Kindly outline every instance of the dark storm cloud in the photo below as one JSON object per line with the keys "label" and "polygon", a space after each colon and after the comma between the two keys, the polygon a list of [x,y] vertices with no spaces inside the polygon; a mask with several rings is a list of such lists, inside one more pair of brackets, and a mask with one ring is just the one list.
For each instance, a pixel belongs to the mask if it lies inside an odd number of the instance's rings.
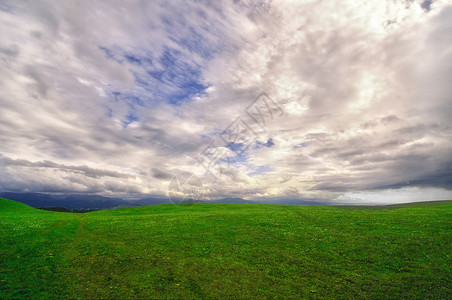
{"label": "dark storm cloud", "polygon": [[55,163],[50,161],[32,162],[27,160],[19,159],[13,159],[6,157],[0,157],[1,162],[4,167],[21,167],[38,168],[42,168],[57,169],[66,172],[83,173],[83,175],[94,178],[105,177],[127,178],[132,176],[126,174],[105,170],[94,169],[87,166],[69,166]]}

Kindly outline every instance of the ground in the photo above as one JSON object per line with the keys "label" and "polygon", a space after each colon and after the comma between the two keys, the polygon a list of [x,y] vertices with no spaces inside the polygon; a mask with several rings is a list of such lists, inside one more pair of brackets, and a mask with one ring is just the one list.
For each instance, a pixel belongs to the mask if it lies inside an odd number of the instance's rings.
{"label": "ground", "polygon": [[82,214],[41,211],[12,201],[0,199],[0,298],[252,298],[257,297],[300,298],[451,298],[452,201],[396,207],[362,208],[345,207],[249,204],[230,204],[162,205],[91,212]]}

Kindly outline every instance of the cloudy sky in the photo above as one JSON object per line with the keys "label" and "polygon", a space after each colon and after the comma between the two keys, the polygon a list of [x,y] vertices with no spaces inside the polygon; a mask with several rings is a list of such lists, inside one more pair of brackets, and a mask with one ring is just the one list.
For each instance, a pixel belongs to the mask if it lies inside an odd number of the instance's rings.
{"label": "cloudy sky", "polygon": [[0,0],[0,191],[78,193],[131,196],[143,195],[166,196],[174,178],[202,187],[202,198],[240,197],[245,199],[304,198],[326,199],[335,203],[391,203],[452,198],[452,2],[444,0],[390,0],[206,1],[122,1]]}

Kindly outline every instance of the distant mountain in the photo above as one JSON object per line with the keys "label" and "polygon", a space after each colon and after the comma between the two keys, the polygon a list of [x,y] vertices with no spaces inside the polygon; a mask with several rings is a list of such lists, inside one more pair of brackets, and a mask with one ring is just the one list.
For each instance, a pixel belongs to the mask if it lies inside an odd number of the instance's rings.
{"label": "distant mountain", "polygon": [[201,201],[199,202],[214,203],[255,203],[257,202],[241,199],[243,198],[222,198],[224,199],[220,199],[208,201]]}
{"label": "distant mountain", "polygon": [[[5,192],[0,194],[1,197],[23,203],[35,208],[54,207],[62,207],[70,210],[75,209],[108,209],[126,207],[131,207],[152,205],[161,204],[172,203],[167,197],[149,197],[136,200],[126,200],[119,198],[115,198],[98,195],[74,194],[57,194],[35,193],[21,193]],[[255,200],[251,201],[240,198],[224,198],[213,200],[201,200],[195,202],[204,203],[250,203],[273,204],[285,204],[308,205],[326,205],[330,203],[320,201],[316,199],[291,199]]]}
{"label": "distant mountain", "polygon": [[164,204],[171,203],[171,202],[167,197],[164,197],[160,198],[145,198],[138,200],[127,200],[125,201],[131,205],[138,206],[144,206],[160,204]]}
{"label": "distant mountain", "polygon": [[204,203],[237,203],[272,204],[281,204],[302,205],[325,205],[332,204],[327,202],[316,199],[309,198],[307,199],[263,199],[251,200],[247,200],[240,198],[223,198],[221,199],[207,201],[207,200],[198,201]]}
{"label": "distant mountain", "polygon": [[331,203],[325,201],[320,199],[316,199],[309,198],[305,199],[280,199],[262,200],[258,200],[254,202],[256,203],[269,204],[280,204],[301,205],[331,205]]}
{"label": "distant mountain", "polygon": [[122,207],[126,207],[141,206],[157,204],[168,203],[167,198],[147,198],[139,200],[123,200],[125,199],[107,197],[99,195],[71,194],[61,194],[57,195],[53,194],[37,193],[19,193],[6,192],[0,193],[0,197],[6,198],[12,200],[23,203],[35,208],[48,207],[63,207],[67,209],[108,209]]}

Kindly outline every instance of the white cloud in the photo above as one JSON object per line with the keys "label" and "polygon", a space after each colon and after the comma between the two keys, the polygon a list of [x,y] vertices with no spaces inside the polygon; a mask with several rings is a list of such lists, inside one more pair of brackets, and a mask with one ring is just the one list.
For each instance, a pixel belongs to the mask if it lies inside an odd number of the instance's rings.
{"label": "white cloud", "polygon": [[[338,1],[208,2],[113,2],[5,1],[0,8],[0,85],[2,92],[0,96],[0,188],[8,190],[63,191],[107,193],[143,193],[165,194],[169,179],[181,171],[192,171],[203,180],[206,198],[236,195],[247,198],[262,197],[336,198],[342,193],[347,197],[358,191],[404,187],[408,181],[412,185],[451,188],[452,161],[450,141],[452,133],[451,114],[452,44],[448,29],[451,25],[452,5],[447,1],[433,1],[429,11],[421,7],[422,1],[376,1]],[[244,109],[263,91],[267,92],[284,111],[284,115],[269,121],[266,132],[255,138],[263,144],[271,138],[274,145],[266,147],[251,146],[244,157],[234,157],[238,161],[230,165],[223,163],[217,181],[203,175],[205,170],[194,158],[238,117],[251,122]],[[75,166],[126,174],[119,177],[104,174],[94,178],[66,167]],[[27,160],[29,165],[10,164],[11,160]],[[60,167],[45,165],[43,161],[51,161]],[[426,195],[431,189],[422,189],[422,195]],[[176,106],[171,99],[180,101]]]}
{"label": "white cloud", "polygon": [[399,204],[414,202],[449,200],[452,198],[452,191],[435,188],[419,188],[415,187],[411,188],[396,189],[388,189],[372,191],[358,192],[349,192],[339,196],[332,202],[336,204],[369,205],[376,205]]}

